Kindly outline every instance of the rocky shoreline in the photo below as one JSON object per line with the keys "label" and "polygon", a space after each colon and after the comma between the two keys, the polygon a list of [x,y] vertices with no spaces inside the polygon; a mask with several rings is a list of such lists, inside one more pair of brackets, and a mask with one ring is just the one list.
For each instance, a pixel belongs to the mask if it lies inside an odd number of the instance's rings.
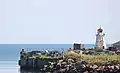
{"label": "rocky shoreline", "polygon": [[[60,62],[56,63],[51,62],[50,65],[44,65],[44,67],[40,69],[35,69],[37,70],[33,69],[32,71],[37,71],[43,73],[120,73],[120,64],[114,64],[110,63],[112,64],[103,65],[99,66],[94,64],[95,65],[91,65],[86,61],[77,61],[77,62],[72,59],[68,59],[67,61],[65,60],[60,60],[58,61]],[[30,70],[32,69],[28,69],[28,71]]]}
{"label": "rocky shoreline", "polygon": [[[118,55],[112,55],[114,56],[110,55],[88,55],[78,54],[73,51],[70,51],[68,52],[64,55],[62,55],[57,52],[48,52],[43,54],[40,52],[39,52],[41,55],[38,54],[38,50],[36,54],[36,52],[31,52],[25,53],[24,50],[21,54],[21,58],[20,63],[21,71],[31,71],[29,72],[34,71],[32,72],[37,71],[37,73],[120,73],[120,59],[119,61],[120,56]],[[51,56],[53,53],[53,57],[47,57],[50,55]],[[61,58],[59,57],[62,56]]]}
{"label": "rocky shoreline", "polygon": [[95,65],[91,65],[86,61],[77,61],[76,63],[76,61],[72,59],[66,59],[68,60],[63,59],[65,60],[60,60],[56,63],[54,62],[50,62],[50,64],[48,65],[44,65],[44,67],[40,69],[35,68],[37,69],[25,69],[29,71],[31,70],[32,71],[37,71],[43,73],[120,73],[120,64],[112,64],[112,62],[106,65],[98,65],[100,66],[93,64]]}

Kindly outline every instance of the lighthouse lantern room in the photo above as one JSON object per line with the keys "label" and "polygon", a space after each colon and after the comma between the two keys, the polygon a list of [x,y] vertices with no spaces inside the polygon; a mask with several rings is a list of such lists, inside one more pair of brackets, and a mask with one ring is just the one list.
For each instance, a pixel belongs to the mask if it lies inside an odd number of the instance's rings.
{"label": "lighthouse lantern room", "polygon": [[105,33],[103,33],[103,29],[101,27],[97,30],[96,39],[95,48],[98,49],[105,49],[106,48],[104,39]]}

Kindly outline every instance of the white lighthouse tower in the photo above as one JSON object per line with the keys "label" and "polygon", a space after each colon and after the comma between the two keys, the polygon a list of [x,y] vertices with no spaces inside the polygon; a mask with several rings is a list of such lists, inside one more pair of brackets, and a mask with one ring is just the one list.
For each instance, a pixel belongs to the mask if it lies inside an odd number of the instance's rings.
{"label": "white lighthouse tower", "polygon": [[103,29],[101,27],[97,30],[96,39],[95,48],[98,49],[105,49],[106,47],[105,40],[104,39],[105,33],[103,33]]}

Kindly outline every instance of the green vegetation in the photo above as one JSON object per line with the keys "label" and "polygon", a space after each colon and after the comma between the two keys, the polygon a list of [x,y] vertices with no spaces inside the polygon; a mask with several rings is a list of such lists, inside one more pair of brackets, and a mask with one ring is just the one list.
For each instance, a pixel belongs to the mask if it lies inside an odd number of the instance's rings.
{"label": "green vegetation", "polygon": [[46,59],[51,57],[47,56],[43,56],[45,55],[38,57],[41,59]]}
{"label": "green vegetation", "polygon": [[65,57],[67,58],[65,59],[69,59],[70,58],[76,61],[83,60],[85,60],[89,62],[89,64],[103,65],[110,63],[115,64],[116,64],[120,63],[120,55],[107,55],[103,54],[97,55],[88,55],[82,54],[78,54],[72,51],[73,52],[68,52]]}
{"label": "green vegetation", "polygon": [[29,59],[34,58],[46,59],[51,58],[52,57],[41,55],[43,56],[36,56],[28,57]]}

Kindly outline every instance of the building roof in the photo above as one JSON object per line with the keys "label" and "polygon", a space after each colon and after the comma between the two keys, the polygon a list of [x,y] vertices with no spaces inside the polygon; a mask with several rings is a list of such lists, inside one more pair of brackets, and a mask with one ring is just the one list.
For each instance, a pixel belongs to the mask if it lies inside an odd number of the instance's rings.
{"label": "building roof", "polygon": [[113,45],[120,45],[120,41],[113,43]]}

